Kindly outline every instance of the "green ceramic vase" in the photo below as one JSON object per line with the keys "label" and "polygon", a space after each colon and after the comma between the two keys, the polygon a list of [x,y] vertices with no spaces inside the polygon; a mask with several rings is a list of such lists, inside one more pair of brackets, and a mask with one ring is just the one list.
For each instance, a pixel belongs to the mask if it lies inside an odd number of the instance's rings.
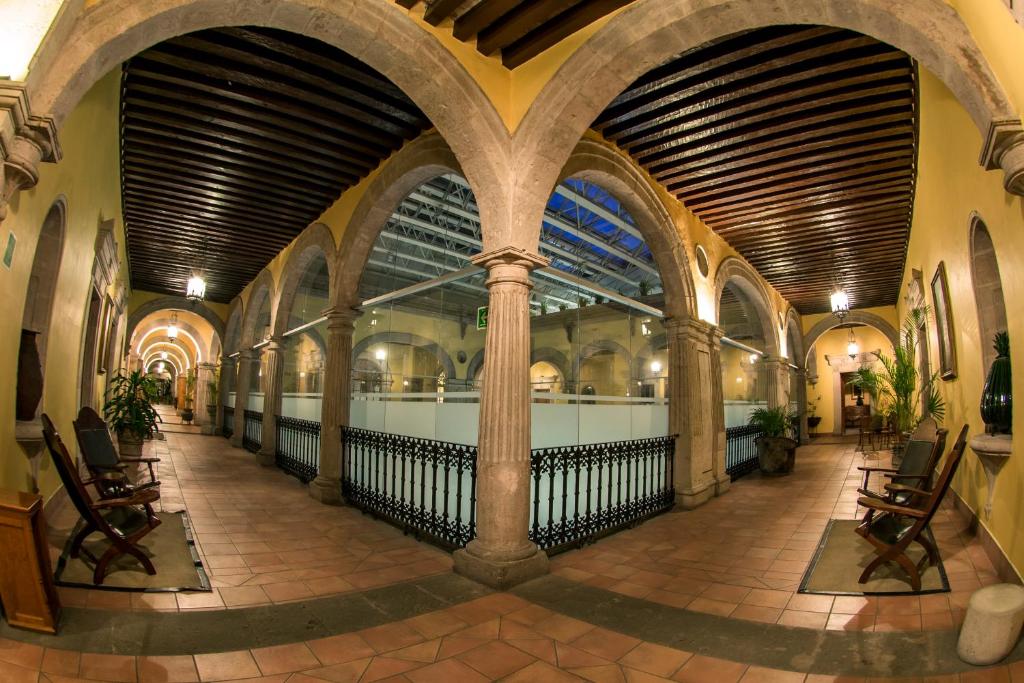
{"label": "green ceramic vase", "polygon": [[1004,331],[995,335],[994,341],[997,357],[993,362],[988,375],[981,398],[981,415],[990,433],[1007,434],[1011,432],[1012,424],[1012,381],[1008,334]]}

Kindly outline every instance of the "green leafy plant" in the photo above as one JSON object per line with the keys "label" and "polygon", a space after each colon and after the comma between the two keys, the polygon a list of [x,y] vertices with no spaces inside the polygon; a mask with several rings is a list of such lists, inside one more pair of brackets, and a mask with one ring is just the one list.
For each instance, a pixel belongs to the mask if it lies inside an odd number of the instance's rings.
{"label": "green leafy plant", "polygon": [[785,405],[772,408],[757,408],[751,411],[748,420],[749,425],[759,427],[766,437],[781,437],[786,435],[787,429],[791,427],[794,421],[799,419],[798,415],[788,413]]}
{"label": "green leafy plant", "polygon": [[111,384],[104,407],[104,415],[110,426],[119,436],[142,438],[152,438],[158,430],[157,424],[162,421],[151,404],[156,399],[159,389],[157,382],[152,377],[145,375],[140,369],[127,374],[121,372],[111,380]]}
{"label": "green leafy plant", "polygon": [[917,333],[927,319],[928,307],[912,309],[905,319],[900,342],[894,350],[894,356],[874,353],[882,367],[878,370],[865,366],[856,371],[848,384],[865,390],[880,407],[882,412],[894,416],[897,429],[901,432],[911,432],[921,419],[921,409],[923,405],[927,414],[941,422],[945,414],[945,402],[936,390],[938,373],[933,373],[930,377],[920,378],[916,363],[916,354],[918,342]]}
{"label": "green leafy plant", "polygon": [[192,408],[195,396],[196,378],[195,369],[189,369],[186,374],[184,392],[184,396],[186,408]]}
{"label": "green leafy plant", "polygon": [[207,401],[208,405],[216,406],[218,404],[219,394],[219,389],[220,369],[218,366],[212,373],[210,378],[207,382]]}

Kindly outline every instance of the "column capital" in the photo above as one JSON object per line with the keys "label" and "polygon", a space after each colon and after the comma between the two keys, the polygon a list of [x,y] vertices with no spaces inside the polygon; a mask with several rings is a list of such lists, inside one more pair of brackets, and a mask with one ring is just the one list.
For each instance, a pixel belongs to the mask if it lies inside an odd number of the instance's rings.
{"label": "column capital", "polygon": [[685,336],[698,341],[720,344],[724,331],[716,325],[700,319],[689,316],[678,316],[664,319],[664,325],[669,334]]}
{"label": "column capital", "polygon": [[1004,173],[1004,187],[1007,192],[1019,196],[1024,195],[1024,130],[1019,119],[991,120],[979,162],[987,170],[1001,169]]}
{"label": "column capital", "polygon": [[346,327],[353,328],[356,320],[364,313],[359,310],[342,306],[333,306],[323,310],[322,315],[326,317],[329,330],[342,329]]}
{"label": "column capital", "polygon": [[285,349],[284,338],[281,336],[273,336],[268,341],[268,343],[265,348],[267,352],[280,353]]}
{"label": "column capital", "polygon": [[62,156],[56,133],[56,125],[51,119],[31,115],[24,84],[19,82],[0,82],[0,163],[0,222],[5,217],[7,204],[18,191],[34,187],[38,180],[38,163],[43,162],[58,162]]}
{"label": "column capital", "polygon": [[256,360],[259,356],[259,351],[255,349],[246,349],[239,352],[237,359],[239,361],[252,361]]}
{"label": "column capital", "polygon": [[550,265],[550,259],[524,249],[510,246],[506,246],[498,249],[478,254],[470,258],[473,264],[492,270],[493,268],[501,266],[517,266],[530,271]]}

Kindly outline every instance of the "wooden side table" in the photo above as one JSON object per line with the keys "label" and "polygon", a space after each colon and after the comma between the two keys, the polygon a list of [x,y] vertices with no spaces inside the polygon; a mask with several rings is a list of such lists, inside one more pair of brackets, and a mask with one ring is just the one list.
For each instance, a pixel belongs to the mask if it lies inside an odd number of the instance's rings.
{"label": "wooden side table", "polygon": [[46,527],[42,512],[42,498],[30,493],[0,489],[0,548],[4,549],[0,556],[0,599],[8,622],[13,626],[54,634],[61,607],[54,585],[46,537]]}

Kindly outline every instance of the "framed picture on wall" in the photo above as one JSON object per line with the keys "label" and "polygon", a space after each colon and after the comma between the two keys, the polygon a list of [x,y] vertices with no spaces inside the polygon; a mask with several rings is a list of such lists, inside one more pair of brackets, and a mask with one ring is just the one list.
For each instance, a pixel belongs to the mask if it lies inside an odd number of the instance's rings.
{"label": "framed picture on wall", "polygon": [[952,317],[948,285],[944,262],[940,262],[931,281],[931,285],[937,331],[940,363],[940,375],[943,380],[951,380],[956,378],[956,357]]}

